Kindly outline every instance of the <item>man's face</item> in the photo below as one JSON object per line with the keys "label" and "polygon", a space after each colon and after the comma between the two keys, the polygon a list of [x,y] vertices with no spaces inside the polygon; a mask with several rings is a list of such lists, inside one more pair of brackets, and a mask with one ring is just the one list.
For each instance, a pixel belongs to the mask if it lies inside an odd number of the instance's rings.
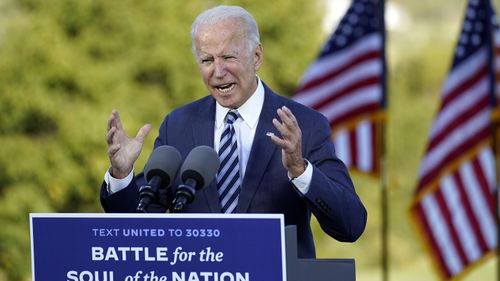
{"label": "man's face", "polygon": [[262,60],[262,47],[259,43],[253,51],[249,46],[248,41],[245,37],[243,30],[239,21],[233,19],[212,25],[200,26],[195,37],[196,57],[198,66],[204,82],[211,95],[215,98],[220,105],[230,108],[237,108],[246,102],[256,89],[257,85],[256,76],[256,72],[260,67]]}

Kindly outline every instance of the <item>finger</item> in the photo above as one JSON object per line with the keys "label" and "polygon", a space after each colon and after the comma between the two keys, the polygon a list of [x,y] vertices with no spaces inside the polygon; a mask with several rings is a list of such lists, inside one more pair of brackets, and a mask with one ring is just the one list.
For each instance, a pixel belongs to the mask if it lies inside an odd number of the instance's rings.
{"label": "finger", "polygon": [[284,107],[278,109],[278,114],[285,125],[290,128],[298,127],[298,124],[296,119],[290,109],[285,106],[282,106]]}
{"label": "finger", "polygon": [[289,118],[294,125],[298,126],[298,122],[294,114],[293,113],[288,107],[284,106],[283,109],[283,110],[288,118]]}
{"label": "finger", "polygon": [[285,107],[283,106],[282,108],[278,108],[277,111],[278,116],[279,116],[282,121],[283,122],[289,121],[287,122],[291,121],[290,120],[287,114],[284,110]]}
{"label": "finger", "polygon": [[107,130],[109,130],[113,127],[115,126],[115,118],[114,109],[108,118],[107,125]]}
{"label": "finger", "polygon": [[272,141],[282,149],[286,147],[286,141],[285,141],[277,136],[274,133],[270,132],[269,132],[265,134],[268,136],[269,136]]}
{"label": "finger", "polygon": [[282,135],[287,136],[289,135],[288,132],[289,131],[293,130],[293,124],[291,120],[286,114],[283,109],[279,108],[277,111],[278,116],[279,115],[281,122],[281,131]]}
{"label": "finger", "polygon": [[106,135],[106,140],[108,145],[112,144],[114,141],[114,136],[116,132],[116,127],[112,127],[111,130],[110,128]]}
{"label": "finger", "polygon": [[114,110],[113,108],[112,113],[114,115],[114,119],[115,125],[119,130],[123,130],[123,129],[120,117],[118,112],[115,108]]}
{"label": "finger", "polygon": [[281,107],[283,108],[278,109],[278,113],[280,117],[282,120],[282,136],[287,140],[292,141],[290,142],[300,143],[301,135],[301,130],[296,118],[295,117],[291,110],[285,106]]}
{"label": "finger", "polygon": [[142,143],[143,143],[146,137],[151,129],[152,126],[149,124],[147,124],[142,127],[141,128],[138,132],[136,136],[136,139]]}
{"label": "finger", "polygon": [[270,137],[273,142],[277,145],[284,151],[288,153],[293,150],[293,147],[290,142],[284,139],[280,138],[273,133],[271,132],[269,132],[265,134]]}
{"label": "finger", "polygon": [[272,121],[273,124],[280,133],[283,138],[283,139],[287,139],[290,137],[291,133],[289,129],[284,123],[280,122],[275,118]]}
{"label": "finger", "polygon": [[278,119],[274,118],[273,118],[272,122],[273,124],[276,128],[281,133],[282,130],[285,130],[284,126]]}
{"label": "finger", "polygon": [[119,145],[121,144],[113,144],[108,147],[108,155],[111,157],[119,150],[121,146]]}

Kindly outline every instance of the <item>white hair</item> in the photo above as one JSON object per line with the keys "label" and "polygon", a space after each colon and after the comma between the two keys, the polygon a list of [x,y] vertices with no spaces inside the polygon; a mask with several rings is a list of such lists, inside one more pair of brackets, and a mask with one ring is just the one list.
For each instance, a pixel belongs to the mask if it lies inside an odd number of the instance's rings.
{"label": "white hair", "polygon": [[238,6],[232,6],[220,5],[205,11],[198,15],[191,27],[191,36],[193,52],[195,54],[196,49],[195,40],[199,27],[205,25],[212,25],[226,21],[230,19],[238,19],[242,21],[245,35],[248,42],[249,50],[253,50],[260,42],[260,36],[256,21],[250,13],[243,8]]}

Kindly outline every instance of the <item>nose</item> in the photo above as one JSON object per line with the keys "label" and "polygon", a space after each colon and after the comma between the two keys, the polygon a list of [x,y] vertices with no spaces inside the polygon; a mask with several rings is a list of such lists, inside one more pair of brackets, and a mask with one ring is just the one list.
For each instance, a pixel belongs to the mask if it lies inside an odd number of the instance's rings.
{"label": "nose", "polygon": [[225,76],[227,72],[225,64],[223,60],[216,60],[214,63],[214,76],[218,78],[221,78]]}

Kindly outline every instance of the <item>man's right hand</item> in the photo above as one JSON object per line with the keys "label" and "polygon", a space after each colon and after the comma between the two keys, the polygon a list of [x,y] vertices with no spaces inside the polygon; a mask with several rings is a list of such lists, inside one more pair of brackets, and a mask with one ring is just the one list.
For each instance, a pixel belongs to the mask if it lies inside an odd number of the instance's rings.
{"label": "man's right hand", "polygon": [[140,155],[145,139],[151,128],[150,124],[144,125],[138,132],[135,138],[129,137],[123,128],[119,115],[117,110],[113,110],[108,120],[106,139],[108,146],[108,156],[110,160],[112,168],[111,171],[111,175],[115,178],[121,179],[125,177],[132,171],[134,163]]}

